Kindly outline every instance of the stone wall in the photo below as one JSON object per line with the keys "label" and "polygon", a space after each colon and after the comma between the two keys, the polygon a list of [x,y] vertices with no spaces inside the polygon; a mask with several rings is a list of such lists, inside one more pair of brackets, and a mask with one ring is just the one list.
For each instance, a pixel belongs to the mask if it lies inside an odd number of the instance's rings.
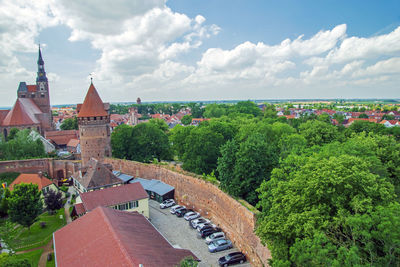
{"label": "stone wall", "polygon": [[175,187],[175,197],[178,202],[198,211],[204,216],[210,219],[216,224],[220,226],[236,246],[249,257],[249,259],[253,266],[267,266],[267,260],[271,257],[269,249],[262,245],[259,238],[254,234],[255,220],[255,215],[250,211],[234,199],[223,192],[216,186],[203,180],[194,177],[170,170],[164,167],[157,165],[144,164],[136,162],[123,160],[106,158],[104,163],[109,163],[113,165],[114,170],[119,170],[125,173],[138,177],[149,179],[157,179]]}
{"label": "stone wall", "polygon": [[80,165],[79,161],[60,160],[56,160],[49,158],[45,158],[41,159],[16,160],[10,161],[0,161],[0,173],[7,172],[32,173],[44,172],[48,173],[51,178],[58,179],[68,178],[70,176],[76,171],[77,171]]}

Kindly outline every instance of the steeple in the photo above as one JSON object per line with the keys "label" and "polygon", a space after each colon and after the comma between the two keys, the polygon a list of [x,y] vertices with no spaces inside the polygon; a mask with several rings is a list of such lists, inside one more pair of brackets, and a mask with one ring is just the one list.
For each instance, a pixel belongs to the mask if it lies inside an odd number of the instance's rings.
{"label": "steeple", "polygon": [[41,82],[39,81],[46,82],[48,81],[46,75],[46,73],[44,67],[44,61],[42,57],[40,46],[40,43],[39,45],[39,52],[37,64],[38,64],[38,69],[36,82]]}

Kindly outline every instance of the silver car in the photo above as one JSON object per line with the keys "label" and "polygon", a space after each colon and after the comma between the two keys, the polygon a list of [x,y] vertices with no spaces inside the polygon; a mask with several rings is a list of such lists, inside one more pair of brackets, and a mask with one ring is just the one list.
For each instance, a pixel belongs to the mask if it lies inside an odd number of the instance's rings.
{"label": "silver car", "polygon": [[205,241],[207,245],[214,241],[220,240],[221,239],[225,239],[225,234],[222,232],[217,232],[210,235],[211,236],[206,237]]}
{"label": "silver car", "polygon": [[215,241],[211,242],[208,246],[209,252],[213,253],[216,252],[221,251],[232,248],[233,247],[232,242],[226,239],[222,239]]}
{"label": "silver car", "polygon": [[200,214],[197,212],[189,212],[185,214],[184,217],[185,220],[190,221],[196,219],[200,217]]}

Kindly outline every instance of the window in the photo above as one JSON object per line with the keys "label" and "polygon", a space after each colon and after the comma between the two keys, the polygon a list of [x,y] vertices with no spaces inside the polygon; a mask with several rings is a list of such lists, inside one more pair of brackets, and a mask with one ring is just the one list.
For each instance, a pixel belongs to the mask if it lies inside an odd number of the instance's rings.
{"label": "window", "polygon": [[133,201],[129,202],[129,209],[130,209],[138,207],[138,201]]}
{"label": "window", "polygon": [[42,93],[41,92],[41,97],[44,98],[46,96]]}

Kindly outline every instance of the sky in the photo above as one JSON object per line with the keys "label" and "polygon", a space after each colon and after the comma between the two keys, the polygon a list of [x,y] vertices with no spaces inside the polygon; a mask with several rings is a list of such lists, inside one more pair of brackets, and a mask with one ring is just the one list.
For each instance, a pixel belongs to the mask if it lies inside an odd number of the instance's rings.
{"label": "sky", "polygon": [[82,103],[92,77],[95,86],[104,102],[133,102],[138,96],[144,101],[176,101],[321,98],[400,98],[400,1],[344,0],[282,0],[278,1],[264,0],[241,1],[237,0],[103,0],[0,0],[0,106],[7,107],[14,105],[19,82],[35,83],[37,67],[38,46],[40,42],[48,78],[52,105]]}

